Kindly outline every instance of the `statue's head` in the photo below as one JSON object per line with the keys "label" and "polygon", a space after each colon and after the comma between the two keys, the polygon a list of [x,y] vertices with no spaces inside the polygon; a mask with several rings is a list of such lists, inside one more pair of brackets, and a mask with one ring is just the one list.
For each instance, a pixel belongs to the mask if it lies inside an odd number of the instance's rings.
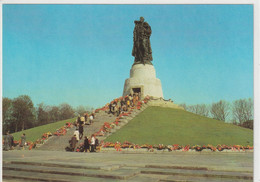
{"label": "statue's head", "polygon": [[144,22],[144,17],[140,17],[140,21],[143,22]]}

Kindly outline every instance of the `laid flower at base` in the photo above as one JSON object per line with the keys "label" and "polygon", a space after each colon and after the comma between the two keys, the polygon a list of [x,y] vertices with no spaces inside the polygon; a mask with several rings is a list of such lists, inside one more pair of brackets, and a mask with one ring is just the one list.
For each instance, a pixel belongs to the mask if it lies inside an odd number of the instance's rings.
{"label": "laid flower at base", "polygon": [[[163,144],[159,144],[157,149],[160,150],[166,149],[165,148],[165,146]],[[166,146],[166,148],[167,148],[167,147]]]}
{"label": "laid flower at base", "polygon": [[73,126],[72,123],[68,122],[67,121],[66,126],[67,128],[71,128]]}
{"label": "laid flower at base", "polygon": [[200,145],[196,145],[191,148],[195,149],[197,151],[202,151],[203,149]]}
{"label": "laid flower at base", "polygon": [[183,148],[178,144],[174,144],[173,146],[173,150],[179,150]]}
{"label": "laid flower at base", "polygon": [[117,151],[122,151],[121,146],[122,145],[118,142],[116,142],[114,146],[114,147],[116,150]]}
{"label": "laid flower at base", "polygon": [[190,145],[186,145],[183,149],[183,151],[189,151],[190,147]]}
{"label": "laid flower at base", "polygon": [[215,146],[214,148],[214,146],[209,144],[209,145],[206,147],[212,151],[216,151],[217,150]]}
{"label": "laid flower at base", "polygon": [[55,132],[53,134],[57,136],[62,136],[66,134],[67,132],[66,128],[64,127],[63,127],[59,129]]}

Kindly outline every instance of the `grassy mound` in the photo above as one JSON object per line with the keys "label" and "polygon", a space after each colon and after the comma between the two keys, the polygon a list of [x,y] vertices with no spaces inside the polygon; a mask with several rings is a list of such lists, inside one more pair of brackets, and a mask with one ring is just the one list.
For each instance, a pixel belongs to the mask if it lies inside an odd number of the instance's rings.
{"label": "grassy mound", "polygon": [[210,144],[215,145],[221,144],[230,145],[253,145],[253,131],[249,129],[244,128],[213,119],[201,116],[185,111],[177,109],[166,108],[156,107],[149,107],[141,113],[130,122],[115,133],[109,136],[105,141],[114,142],[118,141],[121,142],[128,141],[132,143],[139,144],[160,144],[169,145],[173,144],[186,145],[206,145]]}
{"label": "grassy mound", "polygon": [[66,122],[74,122],[75,120],[75,118],[71,118],[73,119],[69,119],[60,121],[53,123],[40,126],[29,129],[22,131],[14,133],[11,134],[14,136],[14,140],[20,140],[22,134],[25,133],[26,135],[26,140],[28,141],[32,141],[32,142],[36,141],[36,140],[41,138],[43,133],[51,132],[52,133],[66,124]]}

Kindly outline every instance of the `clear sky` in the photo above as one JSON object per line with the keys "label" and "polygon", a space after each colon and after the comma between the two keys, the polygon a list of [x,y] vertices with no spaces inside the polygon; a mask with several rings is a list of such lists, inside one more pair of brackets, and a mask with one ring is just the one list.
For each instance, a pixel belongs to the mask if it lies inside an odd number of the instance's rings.
{"label": "clear sky", "polygon": [[253,5],[248,5],[3,5],[3,96],[13,98],[23,94],[30,95],[35,105],[43,102],[49,105],[57,105],[66,102],[73,106],[84,105],[96,107],[101,107],[115,98],[120,97],[123,92],[124,81],[128,78],[134,59],[131,55],[133,43],[133,37],[134,21],[142,15],[152,28],[151,44],[153,52],[153,62],[157,76],[161,81],[165,100],[170,98],[177,103],[196,104],[217,102],[222,99],[230,102],[239,99],[253,97]]}

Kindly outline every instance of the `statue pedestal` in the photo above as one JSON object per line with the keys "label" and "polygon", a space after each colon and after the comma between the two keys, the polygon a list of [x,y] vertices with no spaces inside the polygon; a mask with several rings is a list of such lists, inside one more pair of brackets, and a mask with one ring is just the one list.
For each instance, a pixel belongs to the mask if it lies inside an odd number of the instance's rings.
{"label": "statue pedestal", "polygon": [[145,64],[146,65],[140,64],[135,64],[137,65],[133,65],[130,71],[130,78],[129,78],[125,80],[123,96],[129,95],[131,93],[137,92],[141,92],[141,96],[142,98],[148,95],[153,97],[156,98],[163,98],[163,94],[162,89],[161,82],[156,76],[155,70],[153,65]]}

